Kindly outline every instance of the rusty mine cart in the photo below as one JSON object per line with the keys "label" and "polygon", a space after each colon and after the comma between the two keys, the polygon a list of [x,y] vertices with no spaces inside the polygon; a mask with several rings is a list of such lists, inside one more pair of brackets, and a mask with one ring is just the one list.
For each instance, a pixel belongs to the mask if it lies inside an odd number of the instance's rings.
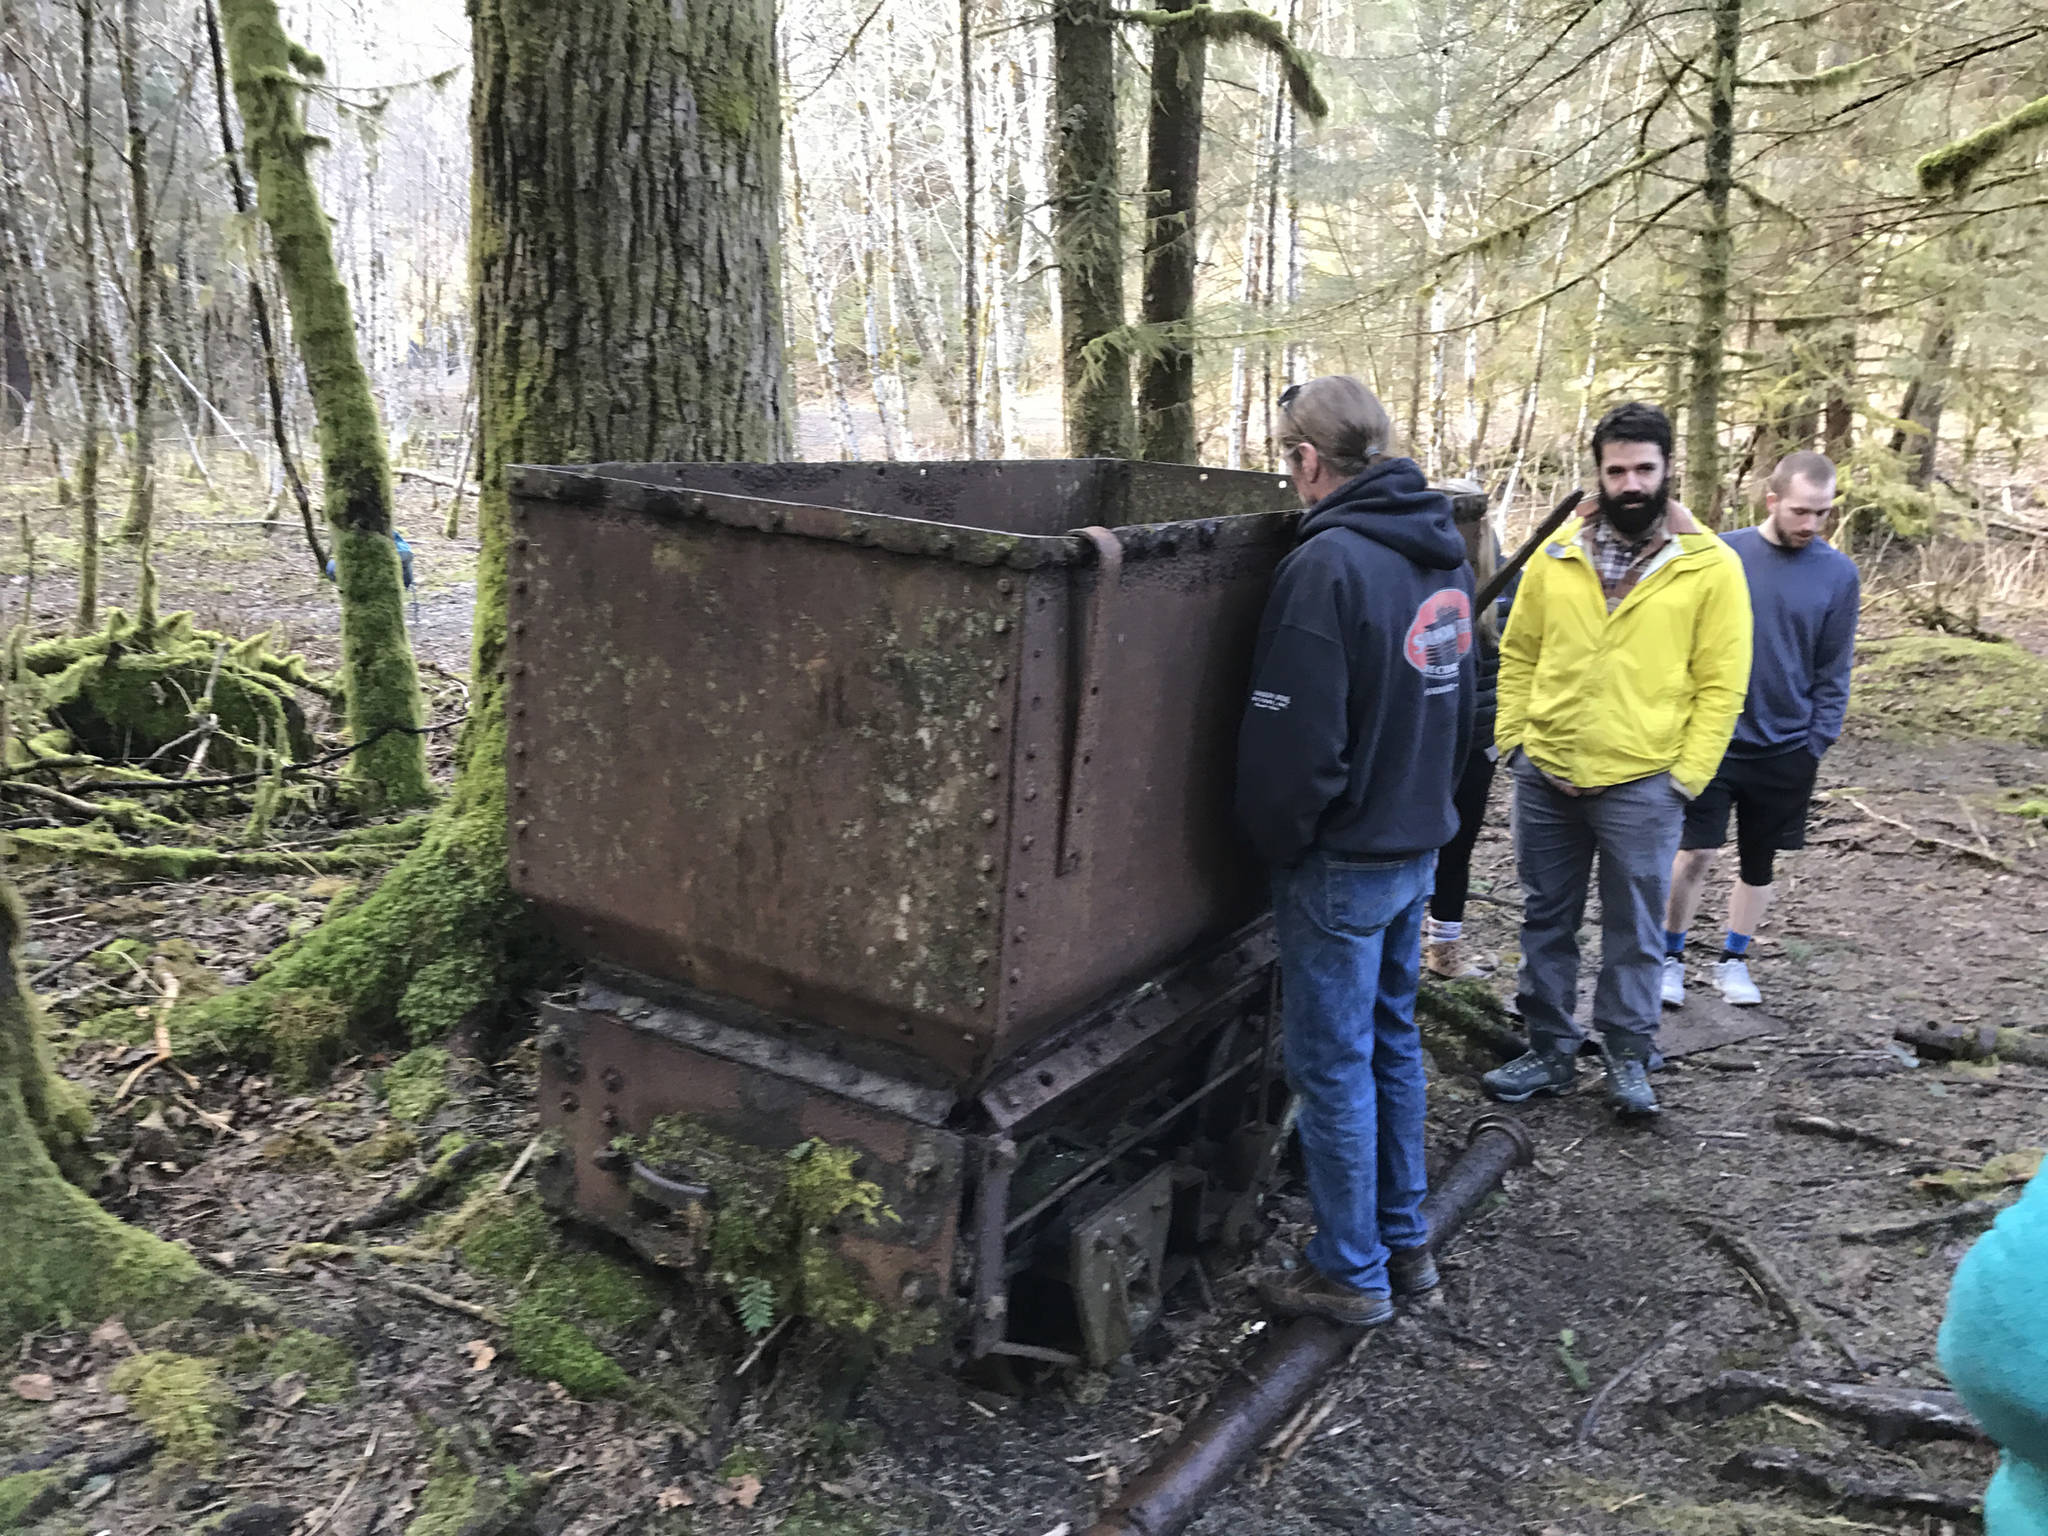
{"label": "rusty mine cart", "polygon": [[1298,520],[1286,482],[1269,475],[1098,460],[915,464],[631,465],[513,472],[508,747],[513,884],[588,962],[580,992],[544,1008],[540,1115],[551,1135],[542,1184],[554,1204],[618,1234],[654,1263],[702,1270],[735,1167],[811,1145],[836,1148],[880,1200],[837,1221],[825,1241],[879,1310],[927,1319],[923,1338],[958,1362],[1003,1355],[1104,1365],[1126,1352],[1202,1244],[1248,1245],[1287,1127],[1278,1058],[1274,948],[1263,878],[1235,837],[1230,810],[1235,740],[1262,603]]}

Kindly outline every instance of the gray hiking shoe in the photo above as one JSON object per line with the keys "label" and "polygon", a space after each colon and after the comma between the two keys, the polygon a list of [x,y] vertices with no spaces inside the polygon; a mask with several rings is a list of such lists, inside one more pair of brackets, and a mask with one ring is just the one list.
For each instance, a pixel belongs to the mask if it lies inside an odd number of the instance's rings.
{"label": "gray hiking shoe", "polygon": [[1500,1102],[1519,1103],[1539,1094],[1560,1094],[1575,1082],[1577,1067],[1574,1054],[1531,1051],[1482,1076],[1482,1086],[1489,1096]]}
{"label": "gray hiking shoe", "polygon": [[1627,1116],[1653,1116],[1661,1113],[1661,1107],[1649,1082],[1646,1062],[1631,1058],[1617,1058],[1610,1055],[1606,1058],[1606,1094],[1609,1104],[1620,1114]]}
{"label": "gray hiking shoe", "polygon": [[1270,1310],[1283,1317],[1315,1316],[1343,1326],[1372,1327],[1392,1320],[1396,1313],[1389,1293],[1382,1291],[1363,1291],[1328,1278],[1312,1265],[1304,1263],[1294,1270],[1268,1270],[1255,1280],[1257,1292]]}
{"label": "gray hiking shoe", "polygon": [[1389,1283],[1395,1299],[1411,1299],[1425,1295],[1437,1289],[1440,1283],[1440,1277],[1428,1247],[1390,1250],[1388,1266]]}
{"label": "gray hiking shoe", "polygon": [[1663,1006],[1673,1008],[1684,1007],[1686,999],[1685,988],[1686,972],[1682,956],[1668,955],[1663,959],[1660,983],[1661,1002]]}

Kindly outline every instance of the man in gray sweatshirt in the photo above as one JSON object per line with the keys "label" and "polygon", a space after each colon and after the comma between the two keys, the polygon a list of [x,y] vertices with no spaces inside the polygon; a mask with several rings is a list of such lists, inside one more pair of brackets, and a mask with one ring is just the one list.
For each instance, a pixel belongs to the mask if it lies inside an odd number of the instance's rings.
{"label": "man in gray sweatshirt", "polygon": [[1836,468],[1823,454],[1801,450],[1782,459],[1769,478],[1764,523],[1725,536],[1746,570],[1754,623],[1753,659],[1745,706],[1720,770],[1706,789],[1688,805],[1668,898],[1662,1000],[1667,1007],[1684,1005],[1684,947],[1714,853],[1725,844],[1731,811],[1737,823],[1738,881],[1731,896],[1724,946],[1713,970],[1713,981],[1728,1003],[1749,1007],[1762,1001],[1746,960],[1749,944],[1774,896],[1774,854],[1802,847],[1819,761],[1841,733],[1849,694],[1853,647],[1860,606],[1860,579],[1855,563],[1820,536],[1836,496]]}

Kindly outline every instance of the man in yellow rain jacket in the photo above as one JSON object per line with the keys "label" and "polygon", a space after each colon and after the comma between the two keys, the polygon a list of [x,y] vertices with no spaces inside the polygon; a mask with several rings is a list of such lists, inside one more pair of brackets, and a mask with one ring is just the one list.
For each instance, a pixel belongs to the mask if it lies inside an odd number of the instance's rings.
{"label": "man in yellow rain jacket", "polygon": [[1751,661],[1752,619],[1743,568],[1734,554],[1668,495],[1672,428],[1661,408],[1633,403],[1610,410],[1595,429],[1591,445],[1600,483],[1597,506],[1574,534],[1549,540],[1529,561],[1501,646],[1495,745],[1514,776],[1516,858],[1525,902],[1517,998],[1531,1050],[1483,1079],[1490,1095],[1511,1103],[1570,1087],[1584,1035],[1574,1019],[1579,969],[1578,932],[1597,856],[1603,928],[1601,966],[1591,1012],[1606,1062],[1608,1099],[1622,1114],[1653,1115],[1659,1108],[1647,1076],[1659,1019],[1663,912],[1686,804],[1714,778],[1743,705]]}

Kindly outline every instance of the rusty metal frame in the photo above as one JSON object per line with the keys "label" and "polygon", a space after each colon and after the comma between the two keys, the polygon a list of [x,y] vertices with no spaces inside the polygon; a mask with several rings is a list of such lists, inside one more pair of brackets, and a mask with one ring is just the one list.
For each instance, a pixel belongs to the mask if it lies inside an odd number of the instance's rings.
{"label": "rusty metal frame", "polygon": [[1079,846],[1080,820],[1087,813],[1101,726],[1101,690],[1116,616],[1123,563],[1123,546],[1109,528],[1091,526],[1077,530],[1077,535],[1094,548],[1096,565],[1093,593],[1088,603],[1083,658],[1074,693],[1077,701],[1074,734],[1068,761],[1055,874],[1065,875],[1079,869],[1082,856]]}

